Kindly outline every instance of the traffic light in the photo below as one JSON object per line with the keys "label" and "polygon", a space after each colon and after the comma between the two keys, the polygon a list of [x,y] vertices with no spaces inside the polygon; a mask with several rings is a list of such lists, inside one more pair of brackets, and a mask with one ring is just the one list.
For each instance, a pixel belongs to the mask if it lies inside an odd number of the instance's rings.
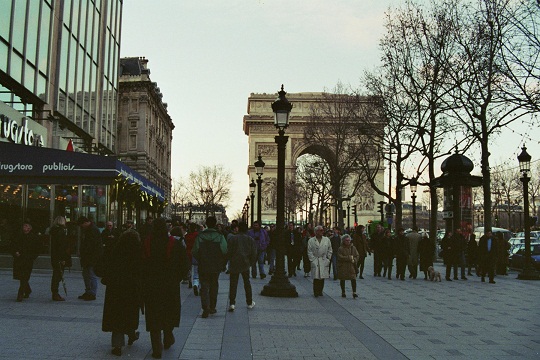
{"label": "traffic light", "polygon": [[352,208],[352,214],[355,215],[357,214],[356,209],[357,209],[357,205],[353,205]]}
{"label": "traffic light", "polygon": [[383,208],[385,204],[383,201],[381,201],[378,203],[379,207],[379,208],[377,212],[381,213],[382,214],[384,213],[384,209]]}

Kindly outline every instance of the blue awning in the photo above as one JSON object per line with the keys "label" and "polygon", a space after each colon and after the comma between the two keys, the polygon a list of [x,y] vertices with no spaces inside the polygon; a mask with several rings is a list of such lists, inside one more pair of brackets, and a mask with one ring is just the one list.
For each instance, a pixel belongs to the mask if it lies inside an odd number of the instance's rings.
{"label": "blue awning", "polygon": [[0,183],[30,184],[66,184],[109,185],[120,175],[130,183],[140,184],[140,189],[149,195],[154,196],[163,202],[164,198],[164,191],[131,168],[121,162],[114,156],[105,156],[66,151],[55,149],[0,142]]}

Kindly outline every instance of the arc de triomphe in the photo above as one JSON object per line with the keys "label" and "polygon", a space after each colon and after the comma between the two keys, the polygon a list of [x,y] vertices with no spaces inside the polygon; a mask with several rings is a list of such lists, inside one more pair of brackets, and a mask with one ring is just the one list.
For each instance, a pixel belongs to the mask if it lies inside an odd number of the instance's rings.
{"label": "arc de triomphe", "polygon": [[[277,99],[277,94],[256,94],[252,93],[248,99],[247,115],[243,117],[243,125],[244,133],[248,136],[249,148],[249,163],[247,171],[248,177],[247,185],[252,179],[257,180],[256,170],[254,164],[260,154],[265,164],[262,188],[262,220],[263,224],[276,223],[276,208],[275,199],[277,172],[277,145],[274,138],[277,134],[277,130],[274,126],[274,115],[270,104]],[[304,92],[306,93],[287,93],[287,98],[293,105],[290,117],[289,126],[286,130],[286,134],[289,138],[286,148],[285,161],[286,181],[294,180],[296,172],[296,161],[301,155],[313,153],[304,141],[304,129],[308,122],[311,106],[321,98],[321,93]],[[359,224],[366,224],[368,220],[375,220],[380,218],[376,204],[383,199],[372,190],[367,183],[355,194],[349,206],[357,204],[357,216]],[[378,183],[383,183],[384,171],[380,170]],[[351,212],[350,222],[352,227],[354,220]],[[257,214],[256,202],[249,206],[255,206],[254,211]],[[335,219],[331,219],[333,224]]]}

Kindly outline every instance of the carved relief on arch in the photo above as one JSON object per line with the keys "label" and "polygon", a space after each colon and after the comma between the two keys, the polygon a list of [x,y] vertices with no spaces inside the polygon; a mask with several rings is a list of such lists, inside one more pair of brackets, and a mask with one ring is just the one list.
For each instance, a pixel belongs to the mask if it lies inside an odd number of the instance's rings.
{"label": "carved relief on arch", "polygon": [[263,159],[267,158],[277,158],[277,144],[273,143],[257,143],[256,146],[256,153],[257,157],[260,153]]}
{"label": "carved relief on arch", "polygon": [[293,164],[295,164],[297,159],[301,156],[306,149],[307,147],[306,143],[304,139],[296,138],[292,138],[291,141],[291,149]]}

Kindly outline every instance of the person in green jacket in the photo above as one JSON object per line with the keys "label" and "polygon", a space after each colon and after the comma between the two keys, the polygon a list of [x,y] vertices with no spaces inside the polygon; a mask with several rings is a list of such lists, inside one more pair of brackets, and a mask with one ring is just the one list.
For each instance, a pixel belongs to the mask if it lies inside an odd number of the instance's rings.
{"label": "person in green jacket", "polygon": [[219,286],[218,280],[220,272],[223,270],[225,263],[225,256],[227,252],[227,243],[225,237],[216,229],[217,221],[214,216],[209,216],[206,220],[207,229],[199,233],[195,241],[192,251],[192,255],[198,261],[199,277],[201,287],[200,291],[201,303],[203,311],[202,317],[207,318],[209,314],[216,314],[217,297]]}

